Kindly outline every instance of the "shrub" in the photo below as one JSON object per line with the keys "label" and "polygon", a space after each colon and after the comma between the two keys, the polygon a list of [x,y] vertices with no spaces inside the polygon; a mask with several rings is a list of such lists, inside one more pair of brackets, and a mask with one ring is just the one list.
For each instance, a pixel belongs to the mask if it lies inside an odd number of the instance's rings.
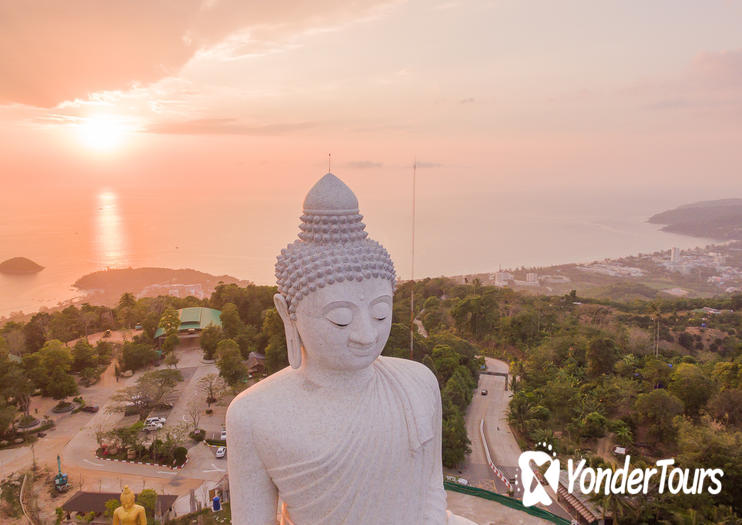
{"label": "shrub", "polygon": [[187,449],[181,446],[180,447],[176,447],[174,451],[173,450],[174,461],[177,466],[179,466],[185,463],[187,456]]}

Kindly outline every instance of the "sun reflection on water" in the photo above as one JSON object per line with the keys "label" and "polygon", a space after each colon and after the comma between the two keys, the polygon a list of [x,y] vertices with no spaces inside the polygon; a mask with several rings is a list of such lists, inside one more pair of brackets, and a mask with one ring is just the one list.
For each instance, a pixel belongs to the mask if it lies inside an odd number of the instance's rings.
{"label": "sun reflection on water", "polygon": [[97,209],[95,215],[95,253],[97,262],[105,267],[116,268],[125,267],[129,264],[126,238],[123,221],[119,209],[116,194],[110,191],[104,191],[97,195]]}

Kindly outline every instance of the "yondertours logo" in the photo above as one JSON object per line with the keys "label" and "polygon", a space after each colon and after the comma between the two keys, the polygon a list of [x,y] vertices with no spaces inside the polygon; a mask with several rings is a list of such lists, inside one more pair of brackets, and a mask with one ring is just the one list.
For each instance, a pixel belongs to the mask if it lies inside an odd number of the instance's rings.
{"label": "yondertours logo", "polygon": [[[657,492],[661,494],[667,490],[673,494],[700,494],[705,491],[712,495],[719,494],[722,488],[721,478],[725,475],[722,469],[692,469],[673,467],[676,459],[663,459],[656,462],[655,467],[643,468],[631,468],[631,456],[626,456],[623,466],[617,469],[588,467],[584,459],[576,463],[570,458],[567,463],[566,489],[570,494],[580,490],[583,494],[595,493],[636,495],[640,493],[647,494],[656,487]],[[520,468],[523,491],[523,504],[527,507],[540,503],[547,506],[552,504],[552,500],[536,472],[546,465],[546,470],[540,476],[555,494],[559,488],[561,464],[551,446],[544,443],[537,443],[547,448],[548,452],[540,450],[522,452],[517,463]]]}

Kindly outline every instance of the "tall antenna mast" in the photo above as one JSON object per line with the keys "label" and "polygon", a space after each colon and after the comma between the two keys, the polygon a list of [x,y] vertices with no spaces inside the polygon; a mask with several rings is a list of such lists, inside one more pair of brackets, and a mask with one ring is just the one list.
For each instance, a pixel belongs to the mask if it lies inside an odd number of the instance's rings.
{"label": "tall antenna mast", "polygon": [[331,153],[328,153],[328,172],[331,172]]}
{"label": "tall antenna mast", "polygon": [[413,359],[414,355],[414,348],[413,344],[414,340],[414,322],[415,318],[414,309],[414,276],[415,242],[415,218],[416,214],[415,210],[416,192],[416,156],[413,162],[412,193],[412,227],[411,250],[411,279],[410,302],[410,359]]}

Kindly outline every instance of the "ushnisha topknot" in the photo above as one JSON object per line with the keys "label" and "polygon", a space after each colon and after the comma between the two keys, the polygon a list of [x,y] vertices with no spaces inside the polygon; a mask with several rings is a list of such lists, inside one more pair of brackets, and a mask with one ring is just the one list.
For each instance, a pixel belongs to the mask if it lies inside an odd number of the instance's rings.
{"label": "ushnisha topknot", "polygon": [[292,320],[296,318],[296,308],[301,299],[317,289],[338,282],[377,278],[388,279],[394,288],[396,277],[394,267],[388,252],[379,243],[368,238],[358,207],[358,201],[350,188],[332,173],[327,173],[309,191],[304,201],[301,219],[299,239],[288,245],[277,257],[276,270],[278,290],[287,302]]}

